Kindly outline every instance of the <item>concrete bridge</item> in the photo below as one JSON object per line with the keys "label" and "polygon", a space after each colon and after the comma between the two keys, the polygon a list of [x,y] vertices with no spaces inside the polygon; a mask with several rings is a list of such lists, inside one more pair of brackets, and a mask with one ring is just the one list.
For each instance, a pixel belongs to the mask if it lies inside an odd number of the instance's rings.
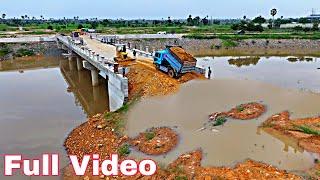
{"label": "concrete bridge", "polygon": [[[99,85],[99,76],[100,76],[106,79],[108,83],[108,87],[110,106],[110,111],[115,110],[123,105],[128,99],[128,81],[127,77],[123,76],[122,73],[118,73],[117,66],[114,66],[113,59],[110,58],[115,56],[115,49],[113,46],[109,46],[109,47],[104,44],[100,43],[97,45],[92,41],[88,41],[86,46],[82,46],[73,42],[71,37],[63,36],[57,36],[57,41],[58,47],[63,49],[67,49],[69,53],[69,61],[73,61],[73,59],[76,59],[77,69],[79,72],[85,68],[91,71],[91,76],[92,86],[96,86]],[[76,58],[72,58],[72,56],[76,56]]]}

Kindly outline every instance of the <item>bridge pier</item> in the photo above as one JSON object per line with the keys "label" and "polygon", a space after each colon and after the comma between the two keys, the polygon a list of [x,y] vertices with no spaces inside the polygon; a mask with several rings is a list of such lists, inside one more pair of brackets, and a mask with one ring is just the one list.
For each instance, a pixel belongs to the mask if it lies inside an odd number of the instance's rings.
{"label": "bridge pier", "polygon": [[78,56],[76,62],[77,60],[77,70],[79,71],[83,70],[83,66],[82,59],[79,57]]}
{"label": "bridge pier", "polygon": [[73,61],[72,56],[70,56],[68,57],[69,65],[69,69],[72,71],[75,69]]}
{"label": "bridge pier", "polygon": [[98,86],[99,84],[99,74],[97,70],[96,69],[92,69],[94,70],[91,70],[91,76],[92,82],[92,86]]}

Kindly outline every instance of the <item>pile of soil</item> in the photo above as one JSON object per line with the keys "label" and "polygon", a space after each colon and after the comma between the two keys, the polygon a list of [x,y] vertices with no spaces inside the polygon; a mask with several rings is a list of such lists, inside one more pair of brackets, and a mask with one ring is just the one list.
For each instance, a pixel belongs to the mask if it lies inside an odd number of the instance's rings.
{"label": "pile of soil", "polygon": [[198,79],[205,79],[202,75],[195,73],[189,73],[185,74],[177,80],[178,79],[171,78],[166,74],[162,72],[155,69],[153,64],[145,62],[138,62],[130,66],[130,70],[127,75],[129,83],[129,100],[133,97],[138,94],[143,97],[160,96],[172,94],[178,91],[181,83],[184,83],[191,80]]}
{"label": "pile of soil", "polygon": [[[84,155],[99,154],[101,159],[109,159],[109,155],[114,154],[112,153],[117,153],[117,149],[128,139],[126,136],[118,137],[114,132],[110,125],[106,124],[102,114],[97,115],[88,119],[88,121],[84,123],[72,131],[66,139],[64,145],[68,155],[77,155],[78,159],[82,159]],[[93,163],[89,163],[90,166]]]}
{"label": "pile of soil", "polygon": [[210,120],[214,120],[218,117],[224,116],[225,117],[230,117],[234,119],[244,120],[248,120],[252,119],[257,118],[263,114],[266,110],[265,106],[259,103],[253,102],[251,103],[243,104],[239,105],[236,107],[227,112],[217,112],[210,115],[209,114],[209,118]]}
{"label": "pile of soil", "polygon": [[234,118],[234,119],[247,120],[256,118],[262,115],[266,110],[265,106],[259,103],[254,102],[252,103],[242,104],[232,109],[228,112],[228,116]]}
{"label": "pile of soil", "polygon": [[130,141],[130,143],[134,146],[140,151],[146,154],[153,155],[157,155],[164,154],[168,152],[173,149],[177,145],[178,141],[178,135],[171,129],[166,127],[163,127],[159,128],[153,128],[145,132],[141,133],[135,138]]}
{"label": "pile of soil", "polygon": [[251,160],[246,161],[238,164],[233,168],[221,167],[201,167],[202,154],[202,150],[198,150],[185,154],[181,155],[178,159],[173,162],[168,166],[169,172],[167,177],[170,177],[167,179],[175,179],[178,177],[184,177],[188,179],[302,179],[295,175],[290,174],[285,171],[283,171],[269,165]]}
{"label": "pile of soil", "polygon": [[183,48],[177,47],[172,47],[171,46],[170,51],[173,53],[183,62],[196,62],[196,59],[190,54],[186,52]]}
{"label": "pile of soil", "polygon": [[278,114],[272,116],[265,121],[262,125],[263,128],[270,128],[282,133],[295,139],[298,141],[298,145],[304,149],[311,152],[320,153],[320,117],[306,118],[290,120],[290,115],[288,111],[285,111]]}

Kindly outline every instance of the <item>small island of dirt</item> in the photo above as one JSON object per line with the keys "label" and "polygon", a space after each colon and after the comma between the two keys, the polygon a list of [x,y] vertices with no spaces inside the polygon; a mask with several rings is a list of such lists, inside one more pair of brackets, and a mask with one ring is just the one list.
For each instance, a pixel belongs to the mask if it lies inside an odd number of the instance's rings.
{"label": "small island of dirt", "polygon": [[263,128],[276,130],[284,134],[297,140],[299,146],[310,152],[320,153],[320,117],[306,118],[290,120],[290,115],[288,111],[285,111],[278,114],[272,116],[265,121],[262,125]]}
{"label": "small island of dirt", "polygon": [[243,104],[237,106],[233,108],[229,111],[227,112],[217,112],[210,115],[209,116],[209,120],[216,120],[220,117],[230,117],[234,119],[244,120],[248,120],[252,119],[257,118],[263,114],[266,110],[265,106],[259,103],[253,102],[249,103]]}
{"label": "small island of dirt", "polygon": [[153,128],[141,133],[135,138],[130,141],[130,143],[134,146],[140,151],[146,154],[153,155],[157,155],[164,154],[168,152],[174,148],[177,145],[178,141],[178,136],[172,129],[165,127],[161,127],[159,128]]}

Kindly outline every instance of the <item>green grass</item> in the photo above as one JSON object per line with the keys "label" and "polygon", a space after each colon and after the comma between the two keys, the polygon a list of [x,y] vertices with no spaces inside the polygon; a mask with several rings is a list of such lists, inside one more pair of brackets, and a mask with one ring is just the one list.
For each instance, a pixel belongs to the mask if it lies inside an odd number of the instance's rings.
{"label": "green grass", "polygon": [[173,179],[178,180],[186,180],[189,179],[185,176],[177,176]]}
{"label": "green grass", "polygon": [[152,131],[147,131],[145,134],[145,138],[149,141],[153,139],[156,135],[156,133]]}
{"label": "green grass", "polygon": [[297,129],[302,132],[308,134],[316,135],[320,135],[320,131],[313,129],[311,127],[304,125],[300,125],[302,126],[296,126]]}
{"label": "green grass", "polygon": [[226,48],[236,47],[238,44],[238,43],[232,40],[228,39],[225,40],[224,38],[222,41],[222,46]]}
{"label": "green grass", "polygon": [[7,47],[2,47],[4,48],[0,48],[0,57],[4,56],[10,53],[12,51]]}
{"label": "green grass", "polygon": [[130,146],[129,144],[125,144],[121,146],[120,147],[118,150],[119,155],[122,156],[127,156],[131,153]]}
{"label": "green grass", "polygon": [[244,111],[245,108],[241,105],[238,105],[236,108],[238,112],[240,112]]}
{"label": "green grass", "polygon": [[214,126],[218,126],[222,125],[227,121],[226,117],[222,116],[220,117],[218,117],[215,121],[213,125]]}

